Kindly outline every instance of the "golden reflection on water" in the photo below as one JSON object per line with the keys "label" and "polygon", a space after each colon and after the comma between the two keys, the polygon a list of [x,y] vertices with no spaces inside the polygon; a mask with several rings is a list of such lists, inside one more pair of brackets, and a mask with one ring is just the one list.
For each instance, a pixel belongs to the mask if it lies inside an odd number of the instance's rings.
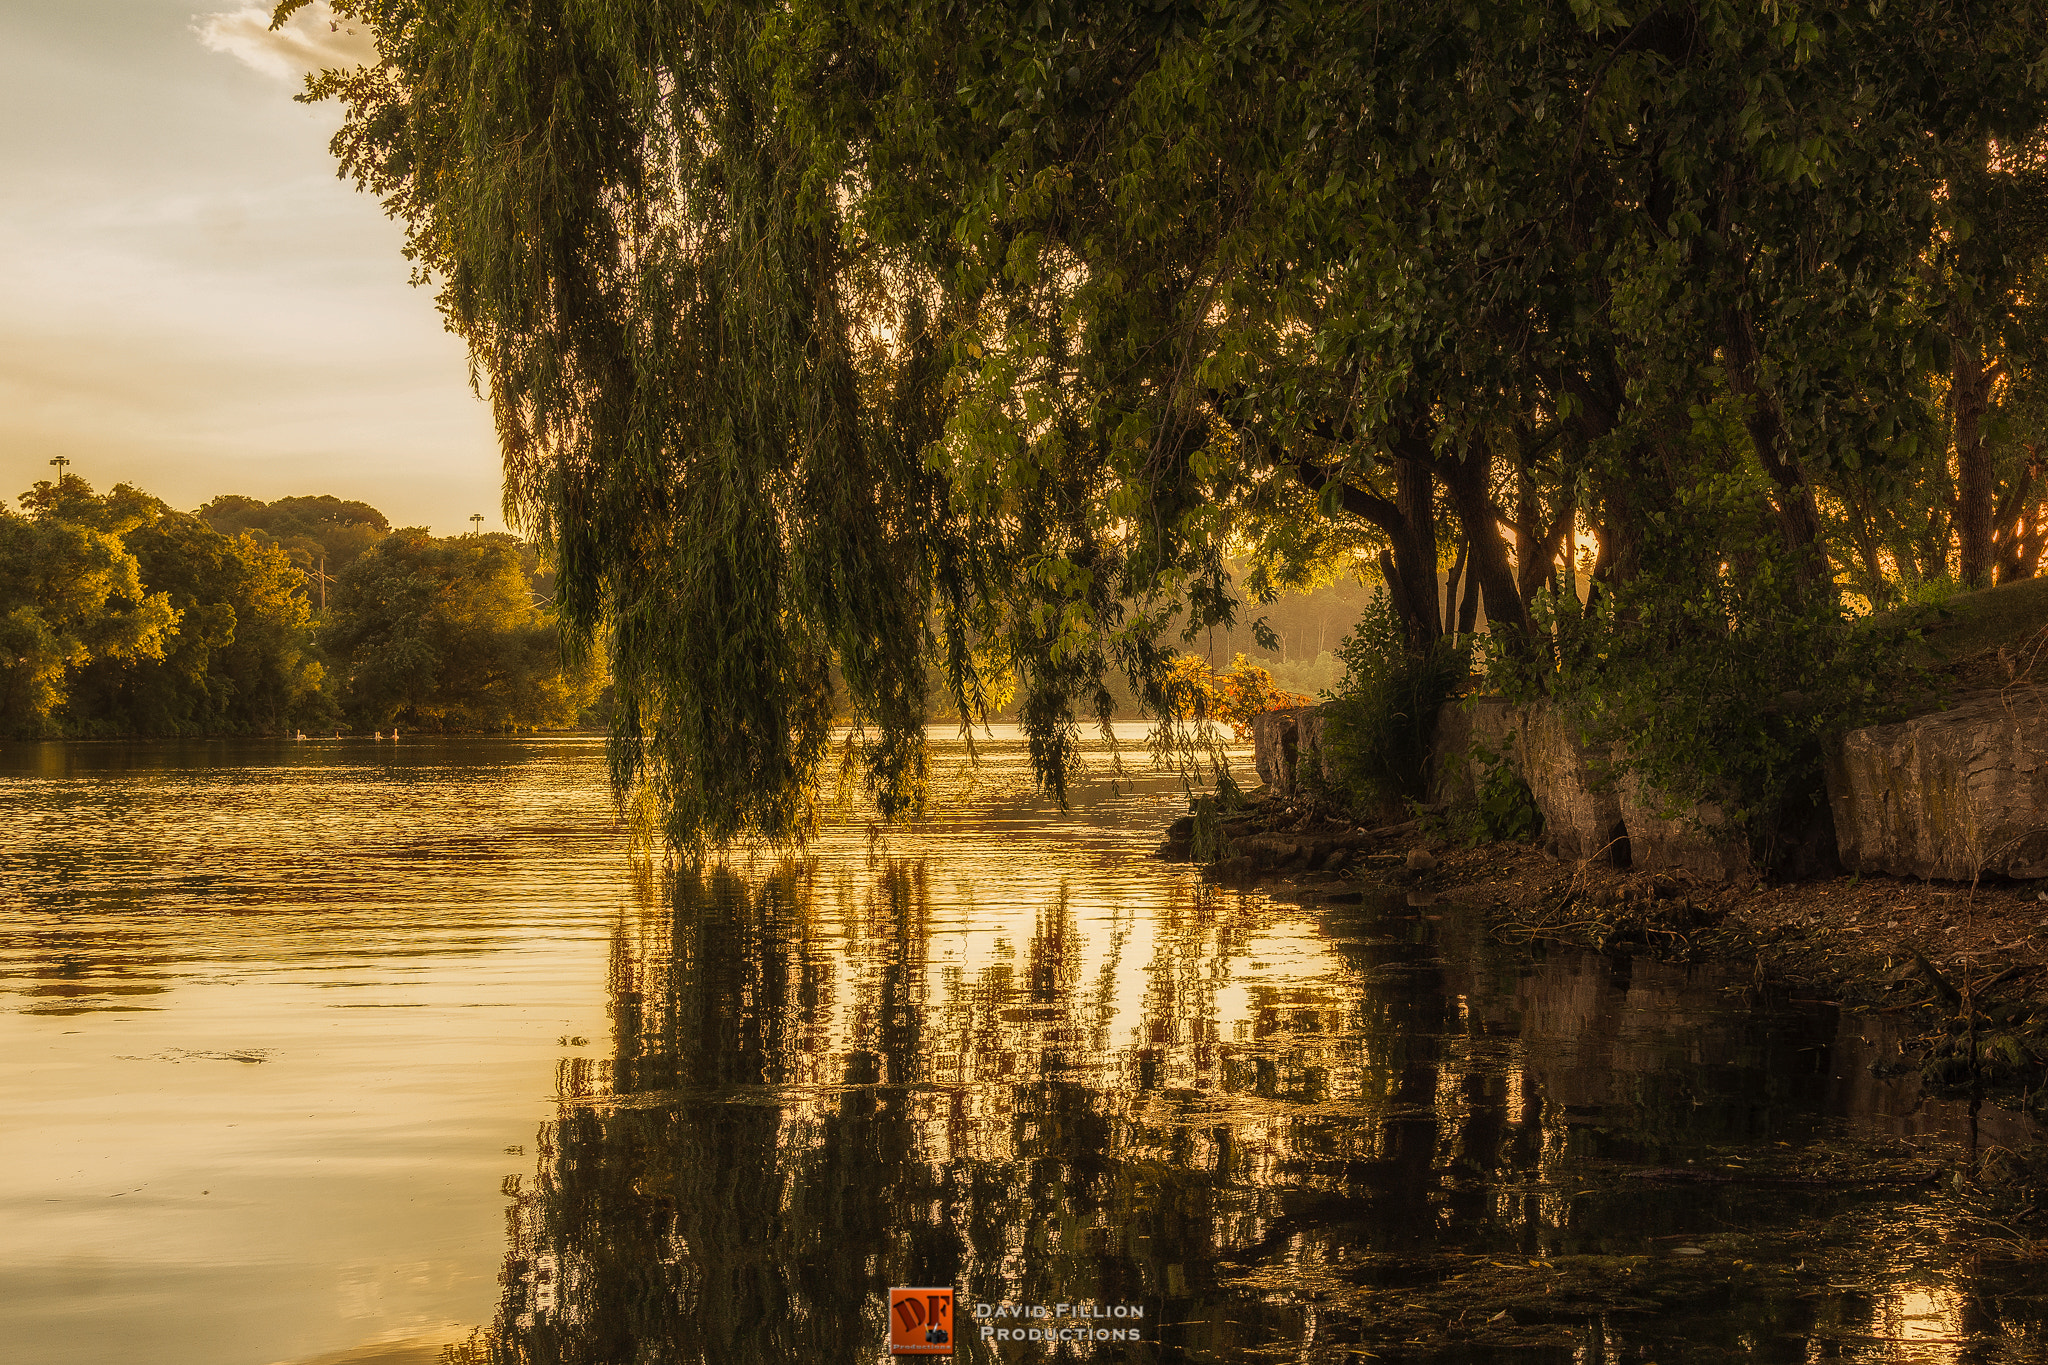
{"label": "golden reflection on water", "polygon": [[[2038,1341],[2027,1315],[1992,1311],[1935,1262],[1943,1226],[1922,1195],[1857,1202],[1772,1184],[1692,1183],[1685,1169],[1850,1135],[1932,1141],[1944,1117],[1866,1073],[1873,1047],[1817,1009],[1756,1008],[1726,981],[1680,967],[1502,948],[1468,918],[1372,900],[1304,905],[1215,887],[1144,856],[1182,799],[1169,779],[1085,786],[1067,813],[1031,793],[1015,735],[1000,734],[972,773],[942,744],[938,767],[957,787],[930,819],[885,832],[845,817],[802,856],[672,878],[629,863],[611,823],[597,747],[584,741],[0,749],[0,873],[0,1078],[21,1101],[0,1118],[0,1326],[41,1360],[426,1360],[479,1323],[457,1360],[781,1362],[877,1359],[887,1286],[955,1283],[963,1300],[1142,1304],[1147,1347],[1069,1347],[1064,1359],[1337,1360],[1400,1346],[1337,1305],[1411,1262],[1699,1254],[1717,1274],[1778,1227],[1831,1227],[1842,1288],[1752,1301],[1706,1288],[1651,1315],[1571,1315],[1533,1360],[1912,1359],[1960,1359],[1953,1339]],[[967,1340],[966,1359],[1050,1358]]]}
{"label": "golden reflection on water", "polygon": [[603,787],[601,746],[585,742],[0,745],[0,1300],[0,1357],[37,1362],[276,1362],[374,1346],[430,1359],[488,1312],[502,1255],[502,1178],[531,1145],[565,1035],[605,1036],[603,977],[612,929],[631,894]]}
{"label": "golden reflection on water", "polygon": [[[807,861],[692,877],[653,889],[620,926],[612,957],[613,1057],[568,1069],[533,1181],[520,1187],[500,1309],[476,1359],[758,1361],[869,1358],[889,1284],[955,1284],[966,1301],[1142,1303],[1160,1358],[1337,1360],[1389,1344],[1326,1306],[1401,1258],[1646,1256],[1708,1270],[1655,1319],[1595,1313],[1550,1337],[1548,1358],[1598,1360],[1876,1358],[1938,1317],[1892,1306],[1928,1294],[1937,1218],[1921,1199],[1860,1206],[1895,1218],[1896,1245],[1864,1246],[1869,1216],[1824,1249],[1855,1285],[1746,1303],[1711,1273],[1760,1256],[1741,1235],[1830,1226],[1832,1196],[1781,1174],[1745,1183],[1740,1152],[1835,1137],[1840,1114],[1868,1137],[1928,1136],[1943,1120],[1898,1086],[1873,1089],[1863,1069],[1873,1055],[1822,1011],[1757,1010],[1712,973],[1562,952],[1535,959],[1500,947],[1467,918],[1419,914],[1393,902],[1306,906],[1220,889],[1133,861],[1097,820],[1043,830],[991,819],[911,830],[878,854],[848,838]],[[1043,1349],[967,1342],[968,1358],[1041,1359]],[[1980,1330],[2024,1343],[2038,1337],[2025,1315]],[[1126,1358],[1127,1348],[1067,1344],[1060,1359]]]}

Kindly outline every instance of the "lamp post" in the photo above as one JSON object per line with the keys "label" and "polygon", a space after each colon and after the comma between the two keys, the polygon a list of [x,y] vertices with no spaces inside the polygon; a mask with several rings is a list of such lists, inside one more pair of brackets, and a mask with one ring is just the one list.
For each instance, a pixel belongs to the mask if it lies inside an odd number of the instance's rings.
{"label": "lamp post", "polygon": [[50,459],[48,463],[57,469],[57,480],[60,485],[66,475],[65,471],[72,461],[67,457],[59,455]]}
{"label": "lamp post", "polygon": [[481,526],[484,519],[482,514],[472,514],[469,519],[473,528],[472,535],[481,535]]}

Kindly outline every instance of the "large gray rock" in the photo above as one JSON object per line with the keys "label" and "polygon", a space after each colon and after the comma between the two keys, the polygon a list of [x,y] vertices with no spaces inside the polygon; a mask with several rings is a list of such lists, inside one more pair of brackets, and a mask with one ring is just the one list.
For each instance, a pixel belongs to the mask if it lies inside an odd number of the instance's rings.
{"label": "large gray rock", "polygon": [[2048,878],[2048,696],[2048,689],[2028,687],[1974,695],[1947,711],[1848,732],[1837,739],[1828,753],[1827,780],[1841,860],[1849,869],[1928,878],[1969,880],[1984,872],[2019,878]]}
{"label": "large gray rock", "polygon": [[1709,881],[1731,881],[1751,875],[1753,865],[1744,831],[1733,825],[1722,802],[1675,802],[1634,773],[1625,773],[1616,778],[1615,792],[1628,841],[1630,866],[1638,870],[1682,872]]}
{"label": "large gray rock", "polygon": [[[1323,736],[1323,708],[1318,704],[1270,711],[1254,716],[1252,722],[1255,769],[1270,793],[1284,797],[1299,794],[1305,776],[1318,772],[1326,779],[1332,775]],[[1304,771],[1304,761],[1313,764]]]}
{"label": "large gray rock", "polygon": [[1545,703],[1517,707],[1498,697],[1472,697],[1443,706],[1430,759],[1430,801],[1451,806],[1477,799],[1486,771],[1477,749],[1506,758],[1528,785],[1544,820],[1546,843],[1557,856],[1625,864],[1638,869],[1682,872],[1713,881],[1747,876],[1752,869],[1746,841],[1718,802],[1674,803],[1636,778],[1609,771],[1601,749],[1587,744],[1569,719]]}
{"label": "large gray rock", "polygon": [[1482,745],[1489,753],[1506,758],[1518,773],[1523,769],[1516,751],[1521,723],[1521,710],[1500,697],[1475,696],[1445,703],[1440,710],[1430,755],[1427,788],[1429,801],[1439,805],[1456,805],[1476,800],[1486,771],[1476,752]]}
{"label": "large gray rock", "polygon": [[1549,850],[1566,859],[1629,863],[1630,849],[1617,792],[1570,720],[1550,706],[1534,705],[1522,711],[1516,756],[1544,822],[1544,840]]}

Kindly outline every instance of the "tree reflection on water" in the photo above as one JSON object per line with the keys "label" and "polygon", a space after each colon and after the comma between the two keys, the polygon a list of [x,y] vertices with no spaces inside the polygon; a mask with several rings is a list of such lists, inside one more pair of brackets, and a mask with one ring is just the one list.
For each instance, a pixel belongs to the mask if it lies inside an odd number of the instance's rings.
{"label": "tree reflection on water", "polygon": [[[1920,1335],[1941,1359],[1963,1359],[1937,1338],[1964,1330],[2010,1344],[2039,1339],[2039,1320],[1931,1267],[1941,1216],[1911,1181],[1842,1179],[1842,1112],[1895,1172],[1913,1174],[1914,1096],[1872,1088],[1862,1034],[1826,1010],[1748,1001],[1702,970],[1504,947],[1456,913],[1437,920],[1392,903],[1307,908],[1181,883],[1158,906],[1084,919],[1065,886],[1032,914],[1028,938],[941,952],[960,925],[936,925],[926,863],[879,862],[852,873],[813,860],[751,878],[728,870],[678,878],[619,922],[609,968],[615,1043],[609,1060],[567,1059],[533,1185],[514,1192],[501,1312],[473,1353],[521,1362],[820,1362],[879,1358],[890,1285],[956,1285],[964,1359],[1348,1360],[1351,1348],[1440,1359],[1807,1359],[1815,1349],[1851,1358]],[[969,1313],[978,1302],[1142,1304],[1145,1344],[991,1345],[978,1341]]]}

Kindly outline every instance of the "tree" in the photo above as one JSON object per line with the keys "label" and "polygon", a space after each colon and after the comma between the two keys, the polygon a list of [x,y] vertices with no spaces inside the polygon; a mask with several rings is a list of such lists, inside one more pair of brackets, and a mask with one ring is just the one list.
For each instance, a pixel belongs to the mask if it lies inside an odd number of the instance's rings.
{"label": "tree", "polygon": [[[69,734],[146,735],[274,733],[297,724],[316,723],[330,714],[322,695],[323,667],[313,656],[304,581],[279,547],[246,536],[230,537],[126,484],[99,496],[81,479],[69,475],[59,484],[40,484],[22,499],[41,522],[114,538],[130,561],[142,592],[167,604],[172,617],[152,648],[139,652],[101,651],[75,665],[50,716],[53,726]],[[102,614],[118,610],[118,596],[96,609]]]}
{"label": "tree", "polygon": [[356,725],[381,729],[398,722],[415,729],[507,730],[571,725],[597,689],[593,669],[564,662],[554,620],[534,604],[518,543],[504,535],[436,539],[419,527],[400,530],[355,560],[340,577],[321,627],[321,642],[340,670],[340,703]]}
{"label": "tree", "polygon": [[1165,688],[1175,700],[1177,713],[1197,719],[1226,723],[1240,743],[1252,738],[1254,717],[1267,712],[1306,704],[1312,699],[1277,688],[1268,670],[1237,653],[1228,672],[1216,673],[1202,657],[1184,654],[1175,659],[1166,674]]}
{"label": "tree", "polygon": [[1846,471],[1831,484],[1842,556],[1858,592],[1879,607],[1925,583],[1952,579],[1968,588],[2034,576],[2048,535],[2042,516],[2041,438],[2048,423],[2048,318],[2041,301],[2048,284],[2048,137],[1981,138],[1955,147],[1922,272],[1928,316],[1939,320],[1944,362],[1930,367],[1916,395],[1926,410],[1912,443],[1875,469]]}
{"label": "tree", "polygon": [[[1884,458],[1938,349],[1920,279],[1939,232],[1935,206],[1974,148],[2041,127],[2040,14],[1911,4],[1852,14],[1785,5],[1770,22],[1726,4],[1561,7],[1533,4],[1410,6],[1397,24],[1362,8],[1284,16],[1227,7],[1175,11],[1163,33],[1121,10],[992,13],[965,90],[981,127],[1005,127],[982,152],[973,221],[1006,232],[999,271],[1017,281],[1058,275],[1068,286],[1005,321],[1010,345],[1029,346],[1071,316],[1120,344],[1073,344],[1082,391],[1134,418],[1163,409],[1227,423],[1233,437],[1220,497],[1257,495],[1268,470],[1291,474],[1386,538],[1388,583],[1416,649],[1439,627],[1436,508],[1451,512],[1496,627],[1527,635],[1526,602],[1586,486],[1607,588],[1623,585],[1646,560],[1645,539],[1695,479],[1747,462],[1764,474],[1781,538],[1814,592],[1827,593],[1813,486],[1825,472]],[[1502,512],[1502,466],[1525,482],[1516,515]],[[1518,572],[1501,525],[1515,524]],[[877,178],[881,199],[906,177]]]}
{"label": "tree", "polygon": [[97,662],[129,663],[160,659],[179,616],[167,593],[146,590],[137,560],[122,542],[121,534],[132,526],[125,485],[109,501],[125,504],[120,511],[109,508],[103,525],[83,524],[60,515],[63,503],[91,500],[91,489],[78,477],[65,474],[57,484],[41,483],[21,500],[31,509],[27,517],[0,507],[0,724],[16,736],[31,737],[50,732],[80,670]]}
{"label": "tree", "polygon": [[67,713],[76,732],[144,735],[276,733],[327,720],[333,712],[321,692],[326,669],[312,654],[311,621],[304,580],[280,546],[247,536],[223,536],[195,517],[160,506],[155,516],[130,531],[123,540],[136,557],[145,584],[168,595],[181,615],[161,659],[131,665],[97,662],[82,673]]}
{"label": "tree", "polygon": [[285,497],[268,503],[242,495],[221,495],[197,510],[195,515],[209,527],[226,535],[251,534],[258,540],[280,545],[302,572],[340,573],[355,557],[388,535],[391,528],[384,514],[366,503],[325,495]]}
{"label": "tree", "polygon": [[[586,638],[609,638],[622,701],[616,773],[653,786],[679,845],[800,832],[838,663],[886,814],[917,799],[926,659],[941,658],[956,707],[976,714],[975,645],[996,640],[1021,673],[1021,714],[1041,776],[1060,792],[1078,709],[1105,708],[1112,667],[1167,721],[1172,636],[1233,618],[1226,552],[1251,549],[1254,592],[1336,552],[1376,554],[1410,659],[1426,660],[1479,603],[1438,598],[1446,558],[1482,599],[1497,656],[1538,679],[1557,659],[1533,608],[1580,516],[1595,529],[1597,593],[1625,629],[1672,583],[1705,574],[1733,606],[1682,615],[1685,630],[1735,639],[1755,600],[1835,610],[1822,489],[1907,456],[1926,435],[1928,375],[1974,325],[1960,310],[2003,265],[1944,250],[1958,220],[1941,207],[1992,146],[2027,146],[2044,128],[2043,13],[1979,0],[1918,0],[1846,9],[1809,4],[1453,2],[1283,10],[1232,4],[774,4],[407,5],[365,0],[342,7],[378,34],[378,66],[316,78],[309,95],[343,100],[340,163],[408,225],[410,248],[493,388],[517,508],[553,548],[566,620]],[[1756,512],[1777,543],[1759,558]]]}

